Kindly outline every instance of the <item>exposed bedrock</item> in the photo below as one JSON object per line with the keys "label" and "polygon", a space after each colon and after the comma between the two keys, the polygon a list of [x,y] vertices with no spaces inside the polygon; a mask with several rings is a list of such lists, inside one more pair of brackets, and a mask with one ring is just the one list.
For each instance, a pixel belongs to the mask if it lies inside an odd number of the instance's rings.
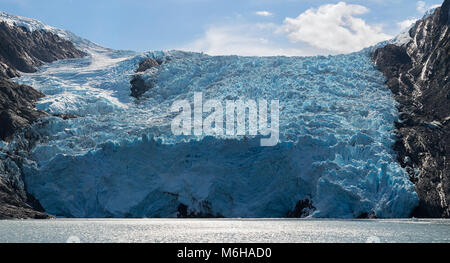
{"label": "exposed bedrock", "polygon": [[304,200],[300,200],[296,205],[294,209],[294,210],[288,212],[286,216],[288,218],[303,218],[307,217],[313,213],[316,209],[313,205],[312,201],[310,199],[306,199]]}
{"label": "exposed bedrock", "polygon": [[45,213],[39,202],[32,196],[26,192],[23,177],[22,164],[27,153],[36,139],[28,129],[31,124],[47,114],[35,109],[35,104],[44,94],[26,85],[20,85],[6,79],[20,76],[20,72],[30,73],[37,71],[37,68],[45,63],[63,59],[84,57],[85,53],[76,49],[72,42],[67,41],[52,33],[41,30],[31,32],[23,27],[14,26],[0,21],[0,219],[31,218],[42,219],[51,217]]}
{"label": "exposed bedrock", "polygon": [[192,209],[183,203],[179,204],[178,209],[177,217],[180,218],[224,218],[224,216],[223,215],[212,212],[211,203],[208,201],[201,201],[196,209]]}
{"label": "exposed bedrock", "polygon": [[43,30],[38,30],[31,32],[24,27],[12,26],[4,22],[0,22],[0,77],[9,78],[19,76],[21,72],[31,73],[37,71],[36,67],[40,66],[44,63],[53,62],[60,59],[77,58],[87,55],[76,48],[72,42],[65,40],[54,34]]}
{"label": "exposed bedrock", "polygon": [[130,82],[131,86],[131,96],[135,98],[139,98],[146,92],[152,88],[153,86],[151,82],[146,82],[142,76],[138,74],[134,76]]}
{"label": "exposed bedrock", "polygon": [[51,217],[43,213],[44,210],[37,200],[26,192],[24,183],[22,170],[23,156],[29,149],[29,140],[15,141],[12,146],[5,147],[6,143],[1,141],[8,141],[12,140],[14,135],[21,131],[30,127],[32,123],[45,114],[45,113],[35,110],[35,102],[40,98],[44,96],[41,92],[35,90],[31,87],[24,85],[20,85],[8,80],[0,78],[0,143],[2,144],[0,148],[0,219],[27,218],[36,218],[41,219]]}
{"label": "exposed bedrock", "polygon": [[44,210],[39,202],[31,195],[26,192],[23,177],[22,169],[23,157],[21,156],[19,148],[9,152],[0,151],[0,219],[25,219],[29,218],[40,219],[45,219],[52,218],[51,216],[44,213]]}
{"label": "exposed bedrock", "polygon": [[375,63],[388,79],[387,84],[394,94],[396,99],[399,103],[400,120],[396,125],[398,132],[398,140],[394,147],[398,154],[398,159],[402,166],[408,171],[410,178],[415,184],[421,203],[412,216],[419,217],[450,217],[450,83],[449,79],[450,59],[449,13],[450,0],[446,0],[441,7],[436,9],[433,14],[417,22],[409,32],[410,39],[405,43],[396,45],[390,44],[375,51],[372,56]]}
{"label": "exposed bedrock", "polygon": [[[46,114],[35,109],[35,102],[44,96],[41,92],[34,90],[31,86],[20,85],[8,80],[0,78],[0,183],[0,219],[33,218],[39,219],[50,218],[50,216],[45,214],[43,208],[37,200],[26,192],[23,178],[22,165],[24,158],[30,148],[31,142],[34,140],[31,135],[27,130],[31,124]],[[23,137],[19,136],[14,140],[14,136],[24,130]],[[12,141],[9,145],[4,141]]]}
{"label": "exposed bedrock", "polygon": [[44,112],[38,111],[35,108],[36,101],[45,95],[29,86],[17,84],[11,81],[4,79],[0,79],[0,140],[6,141],[10,140],[15,133],[29,126],[40,117],[46,115]]}
{"label": "exposed bedrock", "polygon": [[147,59],[141,62],[136,70],[136,73],[132,78],[130,82],[131,86],[131,96],[138,99],[146,92],[154,87],[154,84],[150,81],[145,80],[143,76],[146,71],[155,68],[157,68],[163,62],[159,62],[152,58],[147,58]]}
{"label": "exposed bedrock", "polygon": [[157,67],[160,65],[155,59],[151,58],[147,58],[147,59],[140,63],[138,69],[136,71],[137,73],[141,72],[145,72],[147,70],[152,68]]}

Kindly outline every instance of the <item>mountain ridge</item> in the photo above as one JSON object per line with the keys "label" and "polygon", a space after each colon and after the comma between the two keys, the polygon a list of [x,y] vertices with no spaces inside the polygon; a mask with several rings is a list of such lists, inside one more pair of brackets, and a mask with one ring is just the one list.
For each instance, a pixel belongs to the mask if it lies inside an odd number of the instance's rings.
{"label": "mountain ridge", "polygon": [[378,49],[371,55],[377,67],[383,72],[387,79],[386,83],[399,103],[400,121],[396,123],[398,140],[394,147],[398,154],[398,161],[408,172],[411,180],[415,183],[420,200],[420,205],[412,214],[417,217],[450,217],[450,71],[450,18],[450,0],[445,0],[442,6],[435,9],[433,13],[416,22],[414,26],[409,30],[407,40],[397,45],[390,44]]}

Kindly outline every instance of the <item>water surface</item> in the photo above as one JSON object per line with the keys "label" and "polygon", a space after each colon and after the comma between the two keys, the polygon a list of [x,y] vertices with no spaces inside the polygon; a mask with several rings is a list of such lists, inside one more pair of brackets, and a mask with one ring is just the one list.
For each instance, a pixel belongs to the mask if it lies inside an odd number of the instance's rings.
{"label": "water surface", "polygon": [[307,220],[263,219],[247,220],[235,219],[188,219],[184,220],[178,219],[59,219],[55,220],[43,221],[32,220],[0,221],[0,242],[46,242],[57,243],[70,241],[94,243],[101,242],[143,242],[147,243],[162,242],[178,243],[183,242],[220,242],[252,242],[276,242],[302,243],[307,242],[333,243],[352,242],[443,242],[450,243],[450,220]]}

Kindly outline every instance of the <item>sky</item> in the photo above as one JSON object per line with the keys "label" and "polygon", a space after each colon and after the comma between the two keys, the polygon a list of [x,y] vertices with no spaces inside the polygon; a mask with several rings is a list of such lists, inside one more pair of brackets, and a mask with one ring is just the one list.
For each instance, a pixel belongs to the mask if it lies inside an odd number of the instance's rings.
{"label": "sky", "polygon": [[38,19],[49,25],[69,30],[78,35],[109,48],[141,51],[178,49],[191,51],[204,52],[211,55],[239,55],[262,56],[283,55],[294,56],[340,54],[353,52],[391,38],[407,28],[430,8],[442,4],[443,0],[349,0],[345,1],[315,0],[125,0],[0,0],[0,10],[11,14]]}

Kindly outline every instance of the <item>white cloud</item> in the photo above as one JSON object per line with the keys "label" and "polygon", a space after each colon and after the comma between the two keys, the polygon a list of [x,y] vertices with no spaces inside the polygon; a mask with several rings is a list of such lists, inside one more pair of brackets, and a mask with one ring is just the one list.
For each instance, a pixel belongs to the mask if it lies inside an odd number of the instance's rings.
{"label": "white cloud", "polygon": [[256,15],[265,17],[269,17],[273,15],[271,12],[265,11],[259,11],[255,12]]}
{"label": "white cloud", "polygon": [[[416,9],[420,14],[421,15],[425,14],[428,10],[434,9],[441,6],[442,5],[428,5],[426,2],[422,1],[418,1],[416,4]],[[397,23],[397,25],[401,31],[403,31],[410,28],[419,18],[415,17],[416,18],[408,19],[404,20]]]}
{"label": "white cloud", "polygon": [[401,29],[399,30],[403,31],[410,28],[417,20],[418,19],[407,19],[403,21],[397,23],[397,26]]}
{"label": "white cloud", "polygon": [[351,5],[341,2],[337,4],[330,4],[321,6],[317,9],[310,9],[301,14],[296,18],[286,18],[282,24],[264,23],[255,24],[247,23],[220,25],[213,25],[207,29],[202,37],[180,49],[201,52],[214,55],[272,56],[276,55],[297,56],[323,55],[355,52],[393,37],[382,32],[381,27],[367,24],[363,19],[354,16],[365,14],[369,11],[366,7],[359,5]]}
{"label": "white cloud", "polygon": [[440,4],[434,5],[428,5],[426,2],[422,1],[418,1],[416,4],[416,8],[419,13],[422,14],[426,13],[428,10],[433,9],[434,9],[441,6]]}
{"label": "white cloud", "polygon": [[357,51],[380,42],[391,38],[392,37],[382,32],[380,27],[368,25],[363,19],[355,17],[355,15],[362,15],[369,11],[366,7],[359,5],[350,5],[340,1],[338,4],[332,4],[324,5],[316,9],[310,9],[300,15],[296,18],[286,18],[283,25],[280,30],[286,34],[292,42],[305,42],[315,47],[328,50],[337,53],[347,53]]}
{"label": "white cloud", "polygon": [[308,51],[291,47],[282,46],[278,41],[273,40],[275,35],[274,33],[278,27],[277,25],[268,23],[263,24],[248,24],[220,26],[212,26],[206,31],[203,37],[184,47],[183,50],[202,52],[212,55],[230,55],[253,56],[274,56],[278,55],[293,56],[305,56],[314,54]]}
{"label": "white cloud", "polygon": [[417,11],[421,13],[425,13],[427,11],[426,7],[426,3],[423,1],[418,1],[416,5],[417,9]]}

